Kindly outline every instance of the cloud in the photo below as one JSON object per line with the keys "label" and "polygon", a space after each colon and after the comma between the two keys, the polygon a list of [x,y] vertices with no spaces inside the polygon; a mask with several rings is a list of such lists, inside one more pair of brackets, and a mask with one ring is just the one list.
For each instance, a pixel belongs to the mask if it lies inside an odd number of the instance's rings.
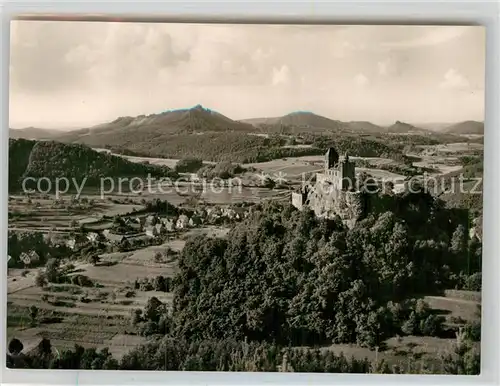
{"label": "cloud", "polygon": [[388,75],[389,71],[390,59],[386,59],[382,61],[379,61],[377,64],[378,69],[378,73],[383,76],[384,76]]}
{"label": "cloud", "polygon": [[272,84],[274,85],[287,84],[289,83],[291,78],[290,73],[289,67],[285,65],[282,65],[279,69],[275,68],[273,68],[272,80]]}
{"label": "cloud", "polygon": [[411,55],[406,51],[393,51],[387,56],[381,60],[377,61],[377,72],[379,76],[384,77],[399,76],[403,76],[408,70],[412,68],[412,64],[415,65],[415,61],[410,59]]}
{"label": "cloud", "polygon": [[[360,119],[375,110],[376,119],[393,120],[421,114],[428,119],[428,107],[418,112],[402,105],[399,109],[375,109],[374,94],[380,100],[416,99],[413,94],[420,92],[425,103],[443,106],[446,102],[451,115],[458,110],[453,101],[465,98],[464,93],[432,93],[440,81],[461,84],[453,73],[441,79],[448,68],[457,67],[467,75],[471,86],[467,91],[481,87],[484,82],[484,58],[477,47],[484,47],[484,35],[467,33],[446,47],[429,47],[425,49],[400,49],[387,47],[420,47],[454,39],[462,27],[372,26],[355,26],[227,25],[219,24],[153,23],[19,22],[14,22],[11,32],[10,95],[10,120],[17,126],[77,126],[101,123],[123,115],[147,114],[172,108],[180,108],[201,103],[234,118],[277,115],[303,107],[342,119]],[[442,107],[436,111],[434,120],[446,120]],[[482,102],[478,96],[473,105],[468,100],[469,112]],[[409,88],[413,96],[407,96]]]}
{"label": "cloud", "polygon": [[444,75],[444,80],[440,84],[440,88],[444,89],[459,90],[468,89],[470,85],[469,80],[454,68],[450,68]]}
{"label": "cloud", "polygon": [[14,22],[11,44],[12,87],[27,92],[47,93],[96,84],[108,83],[112,86],[130,83],[150,77],[152,81],[163,68],[174,67],[190,60],[190,46],[183,47],[176,43],[167,29],[161,25],[156,25],[121,23],[87,23],[83,22],[73,23],[51,22]]}
{"label": "cloud", "polygon": [[357,86],[362,87],[368,85],[369,81],[369,80],[364,74],[360,73],[361,74],[357,74],[354,78],[354,80]]}
{"label": "cloud", "polygon": [[404,40],[387,42],[383,42],[381,45],[388,48],[409,48],[431,46],[442,44],[461,36],[470,29],[475,27],[463,26],[451,26],[425,27],[418,27],[422,32],[421,36]]}
{"label": "cloud", "polygon": [[41,92],[55,91],[71,87],[78,87],[85,83],[81,76],[87,69],[88,62],[84,61],[72,61],[66,59],[68,52],[76,47],[79,49],[102,32],[102,25],[95,28],[90,28],[89,23],[78,24],[73,22],[66,25],[63,32],[59,23],[55,22],[27,22],[11,21],[11,39],[10,62],[12,67],[11,76],[11,87],[22,91]]}

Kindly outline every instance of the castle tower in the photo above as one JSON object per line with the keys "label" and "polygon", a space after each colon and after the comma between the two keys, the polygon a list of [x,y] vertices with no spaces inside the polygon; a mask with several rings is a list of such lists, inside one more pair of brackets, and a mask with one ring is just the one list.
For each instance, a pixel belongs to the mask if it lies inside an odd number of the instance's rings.
{"label": "castle tower", "polygon": [[349,160],[347,152],[344,157],[340,160],[339,167],[339,189],[346,191],[354,188],[355,184],[355,164]]}
{"label": "castle tower", "polygon": [[332,147],[330,147],[327,151],[325,155],[325,171],[332,169],[338,164],[339,159],[339,155],[336,150]]}

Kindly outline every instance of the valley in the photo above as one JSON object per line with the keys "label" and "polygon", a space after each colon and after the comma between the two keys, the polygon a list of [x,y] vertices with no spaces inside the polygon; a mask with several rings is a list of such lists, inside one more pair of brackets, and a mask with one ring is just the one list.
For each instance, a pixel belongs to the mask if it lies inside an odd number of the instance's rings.
{"label": "valley", "polygon": [[[140,192],[111,193],[103,199],[95,188],[88,187],[77,200],[72,194],[56,199],[53,194],[12,194],[9,199],[9,230],[13,233],[35,232],[42,235],[49,249],[57,245],[66,246],[80,232],[86,235],[79,245],[62,254],[59,269],[67,278],[83,274],[92,284],[87,287],[64,283],[49,283],[41,287],[36,282],[42,268],[9,268],[8,281],[8,339],[15,337],[21,340],[26,347],[35,347],[42,338],[50,339],[52,346],[59,351],[72,348],[75,343],[86,348],[109,348],[109,352],[119,360],[128,352],[141,344],[147,343],[149,338],[140,334],[130,320],[135,311],[144,309],[153,296],[168,307],[172,307],[173,293],[141,288],[136,282],[146,279],[151,280],[160,277],[173,279],[178,271],[178,259],[187,241],[196,236],[225,238],[232,227],[243,220],[244,216],[232,217],[228,214],[237,205],[254,205],[272,202],[290,202],[291,192],[301,186],[304,181],[323,169],[323,155],[286,156],[262,162],[242,163],[243,172],[236,177],[242,186],[223,186],[215,192],[193,179],[196,173],[180,173],[186,182],[173,186],[160,185],[163,191],[152,191],[148,185]],[[387,339],[387,348],[377,354],[372,349],[346,344],[333,344],[322,349],[360,359],[383,359],[391,363],[398,363],[402,355],[413,355],[431,360],[443,346],[452,345],[454,338],[419,338],[407,337]],[[459,156],[475,155],[482,151],[482,144],[465,142],[414,146],[406,156],[413,157],[412,167],[431,170],[431,176],[440,176],[459,171],[463,168]],[[393,172],[403,165],[398,157],[353,156],[352,160],[359,165],[356,173],[365,173],[380,181],[394,183],[394,192],[403,191],[408,175]],[[453,292],[438,296],[422,297],[438,315],[444,315],[448,324],[454,319],[470,322],[478,321],[474,313],[481,300],[461,302]],[[147,203],[153,203],[159,200],[165,201],[191,216],[200,216],[200,221],[192,224],[180,224],[155,235],[146,236],[143,220],[157,215],[161,224],[179,221],[179,213],[167,213],[163,215],[148,209]],[[173,174],[180,159],[124,155],[103,148],[94,150],[110,157],[118,157],[132,164],[164,167]],[[90,234],[116,229],[117,223],[130,224],[137,218],[138,230],[119,241],[108,239],[93,241],[89,239]],[[218,221],[206,214],[208,210],[221,212]],[[263,177],[276,182],[270,187],[263,186]],[[30,315],[34,306],[37,310],[36,324]],[[216,166],[216,161],[203,160],[203,165]],[[99,256],[96,264],[88,261],[89,256]],[[153,185],[159,182],[153,178]]]}

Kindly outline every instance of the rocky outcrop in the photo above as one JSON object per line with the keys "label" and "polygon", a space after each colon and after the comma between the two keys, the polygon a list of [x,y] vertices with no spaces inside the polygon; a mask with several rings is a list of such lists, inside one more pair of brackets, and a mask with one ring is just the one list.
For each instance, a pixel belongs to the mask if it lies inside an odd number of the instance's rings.
{"label": "rocky outcrop", "polygon": [[350,227],[354,226],[355,223],[365,215],[365,205],[362,193],[360,192],[344,191],[326,187],[322,184],[316,184],[308,196],[307,204],[315,213],[319,217],[333,218],[338,215],[346,225]]}

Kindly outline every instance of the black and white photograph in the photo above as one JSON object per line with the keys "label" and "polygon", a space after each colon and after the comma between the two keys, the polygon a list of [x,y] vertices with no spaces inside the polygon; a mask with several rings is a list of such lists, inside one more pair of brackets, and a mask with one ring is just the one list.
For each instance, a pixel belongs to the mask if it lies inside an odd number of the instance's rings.
{"label": "black and white photograph", "polygon": [[468,25],[256,24],[108,21],[78,21],[56,16],[53,20],[12,20],[10,26],[8,189],[7,295],[6,362],[10,369],[405,374],[479,375],[481,366],[481,317],[486,39],[485,27]]}

